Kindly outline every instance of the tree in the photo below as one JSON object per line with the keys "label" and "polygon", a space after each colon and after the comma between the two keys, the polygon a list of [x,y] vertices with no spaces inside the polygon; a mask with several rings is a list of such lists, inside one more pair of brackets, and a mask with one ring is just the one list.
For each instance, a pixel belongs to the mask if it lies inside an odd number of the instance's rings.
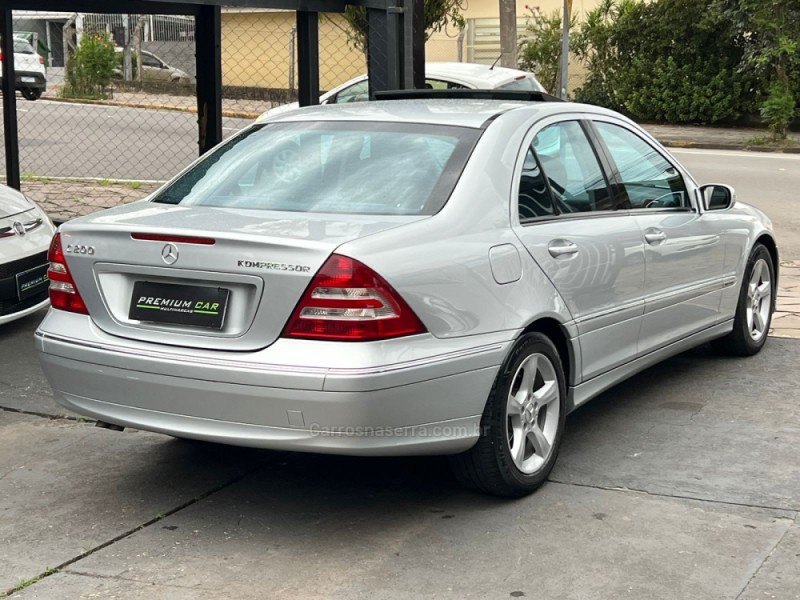
{"label": "tree", "polygon": [[[424,0],[425,32],[427,40],[432,33],[441,31],[450,25],[460,30],[464,28],[466,22],[462,14],[463,0]],[[348,39],[352,45],[367,54],[368,50],[368,38],[367,34],[368,28],[367,11],[365,7],[348,5],[345,10],[344,15],[349,24]]]}
{"label": "tree", "polygon": [[66,68],[66,82],[61,94],[67,97],[100,98],[105,96],[105,88],[108,86],[116,66],[116,56],[113,41],[108,33],[102,31],[94,33],[86,32],[72,55],[68,57]]}
{"label": "tree", "polygon": [[718,11],[710,10],[706,0],[656,0],[652,2],[633,0],[603,0],[600,6],[590,13],[575,40],[576,54],[587,62],[589,73],[586,83],[576,94],[578,100],[604,105],[625,112],[638,119],[674,122],[707,123],[736,118],[754,109],[752,76],[739,70],[745,49],[738,43],[734,26],[729,19]]}
{"label": "tree", "polygon": [[761,114],[767,121],[776,138],[785,138],[788,125],[796,114],[796,105],[800,95],[800,2],[781,0],[717,0],[714,7],[733,23],[736,30],[738,43],[744,48],[744,55],[739,69],[754,74],[762,84],[759,92],[767,94],[767,98],[761,104]]}
{"label": "tree", "polygon": [[[519,65],[521,69],[535,73],[537,79],[545,88],[553,93],[557,90],[560,62],[562,39],[562,10],[558,9],[549,15],[545,15],[538,7],[527,7],[529,14],[527,18],[526,27],[519,44]],[[575,20],[571,19],[571,27],[575,26]]]}

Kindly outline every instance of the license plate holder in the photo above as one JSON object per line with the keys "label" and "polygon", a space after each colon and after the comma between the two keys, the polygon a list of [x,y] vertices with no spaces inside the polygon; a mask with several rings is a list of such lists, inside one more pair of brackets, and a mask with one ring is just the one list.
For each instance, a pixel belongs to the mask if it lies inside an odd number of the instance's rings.
{"label": "license plate holder", "polygon": [[20,301],[25,300],[43,291],[49,283],[47,275],[49,264],[44,264],[17,274],[16,279],[17,295]]}
{"label": "license plate holder", "polygon": [[28,76],[23,76],[21,77],[20,78],[21,82],[26,83],[35,83],[37,78]]}
{"label": "license plate holder", "polygon": [[223,323],[231,290],[224,288],[138,281],[134,283],[129,312],[129,319],[147,322],[190,326],[221,330]]}

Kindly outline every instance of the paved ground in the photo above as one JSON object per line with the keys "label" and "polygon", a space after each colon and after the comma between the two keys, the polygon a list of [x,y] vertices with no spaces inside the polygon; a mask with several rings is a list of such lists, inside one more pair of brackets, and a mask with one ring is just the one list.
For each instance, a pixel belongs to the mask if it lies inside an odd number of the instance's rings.
{"label": "paved ground", "polygon": [[[197,157],[197,115],[192,113],[129,107],[107,106],[87,104],[70,104],[43,99],[33,102],[20,102],[19,107],[20,164],[23,174],[42,177],[86,177],[115,179],[168,180]],[[248,124],[253,120],[225,118],[222,123],[224,136],[231,135]],[[0,146],[0,165],[4,160],[4,148]]]}
{"label": "paved ground", "polygon": [[732,599],[800,599],[800,473],[799,342],[772,338],[763,353],[751,359],[723,359],[702,348],[675,358],[617,387],[570,417],[560,460],[549,482],[534,496],[514,502],[467,493],[456,486],[441,459],[361,459],[288,454],[188,443],[144,432],[111,432],[65,417],[52,401],[34,357],[31,336],[40,314],[0,329],[0,457],[0,590],[15,590],[10,597],[24,599],[101,598],[195,599],[242,598],[407,598]]}

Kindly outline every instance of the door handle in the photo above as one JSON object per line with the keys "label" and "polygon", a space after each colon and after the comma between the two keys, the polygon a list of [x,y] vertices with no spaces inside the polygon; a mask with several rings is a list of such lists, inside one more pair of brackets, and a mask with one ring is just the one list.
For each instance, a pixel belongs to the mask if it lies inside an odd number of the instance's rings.
{"label": "door handle", "polygon": [[553,240],[548,246],[548,251],[552,257],[557,258],[561,256],[576,254],[578,251],[578,246],[575,244],[567,240]]}
{"label": "door handle", "polygon": [[661,230],[652,228],[647,230],[644,235],[646,241],[650,244],[656,244],[664,241],[667,239],[667,235]]}

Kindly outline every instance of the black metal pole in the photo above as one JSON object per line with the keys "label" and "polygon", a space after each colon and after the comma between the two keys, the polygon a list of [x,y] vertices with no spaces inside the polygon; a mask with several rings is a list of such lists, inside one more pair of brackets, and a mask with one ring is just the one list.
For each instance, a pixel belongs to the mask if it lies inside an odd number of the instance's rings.
{"label": "black metal pole", "polygon": [[414,89],[425,89],[425,27],[424,0],[413,0],[413,5],[412,26],[413,32],[412,53],[413,73]]}
{"label": "black metal pole", "polygon": [[387,35],[388,21],[386,9],[379,9],[367,6],[368,61],[368,71],[369,77],[368,82],[370,99],[374,97],[374,92],[390,90],[389,51]]}
{"label": "black metal pole", "polygon": [[4,133],[6,168],[6,182],[8,186],[19,190],[21,186],[20,178],[19,145],[17,121],[15,84],[16,78],[14,66],[12,10],[2,9],[0,13],[0,52],[2,52],[2,82]]}
{"label": "black metal pole", "polygon": [[320,89],[319,76],[319,41],[318,12],[297,11],[296,15],[297,29],[298,86],[298,101],[300,106],[319,105],[319,93]]}
{"label": "black metal pole", "polygon": [[221,6],[198,6],[195,37],[196,51],[196,83],[198,114],[198,135],[199,155],[204,154],[222,141],[222,97],[221,44]]}

